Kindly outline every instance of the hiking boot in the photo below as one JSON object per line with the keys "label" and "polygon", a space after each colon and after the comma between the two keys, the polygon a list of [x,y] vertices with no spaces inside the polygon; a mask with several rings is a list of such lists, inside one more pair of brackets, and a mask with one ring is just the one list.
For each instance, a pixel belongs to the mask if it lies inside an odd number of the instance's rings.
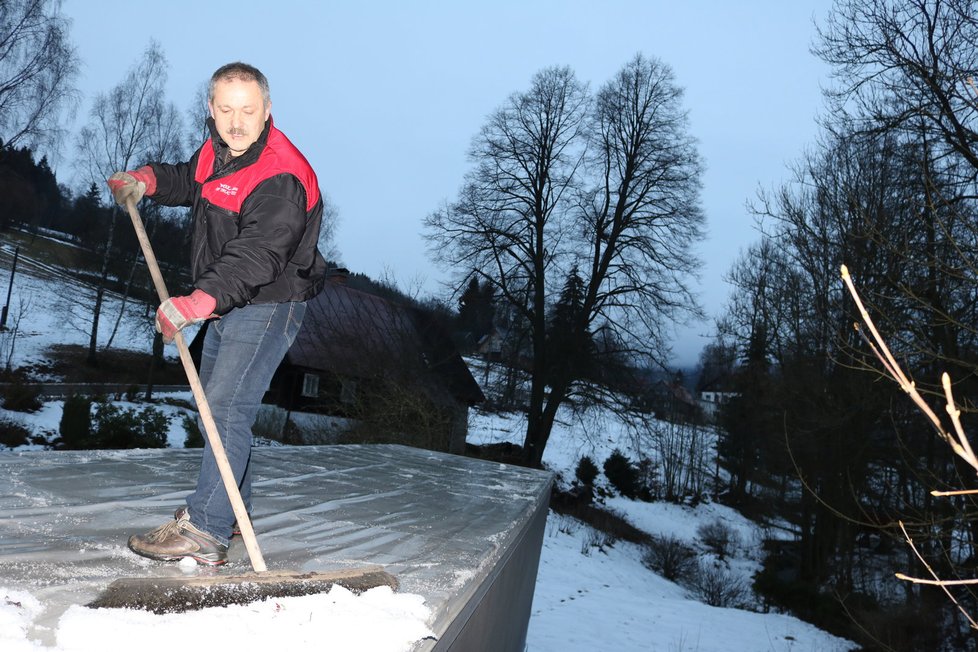
{"label": "hiking boot", "polygon": [[176,509],[173,520],[145,534],[131,536],[128,542],[129,549],[141,556],[160,561],[177,561],[189,557],[202,564],[211,565],[220,565],[226,563],[228,547],[220,543],[212,536],[198,529],[190,522],[189,513],[186,507]]}

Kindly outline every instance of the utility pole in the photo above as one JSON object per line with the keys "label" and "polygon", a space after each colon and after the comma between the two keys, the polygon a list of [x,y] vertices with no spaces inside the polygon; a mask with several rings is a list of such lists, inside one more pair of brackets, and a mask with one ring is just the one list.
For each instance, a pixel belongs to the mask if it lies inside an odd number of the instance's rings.
{"label": "utility pole", "polygon": [[0,331],[6,330],[6,324],[12,291],[13,283],[17,265],[19,253],[19,244],[15,249],[15,250],[8,288],[7,298],[5,304],[0,312]]}

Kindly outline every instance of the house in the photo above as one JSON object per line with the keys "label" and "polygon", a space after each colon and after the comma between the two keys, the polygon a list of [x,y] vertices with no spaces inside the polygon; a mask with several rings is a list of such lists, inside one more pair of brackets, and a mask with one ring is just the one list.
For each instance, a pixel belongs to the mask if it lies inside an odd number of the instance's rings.
{"label": "house", "polygon": [[694,421],[700,418],[699,406],[690,391],[683,384],[681,378],[674,377],[669,379],[647,380],[648,386],[642,392],[642,401],[645,406],[653,411],[658,418],[669,421]]}
{"label": "house", "polygon": [[478,355],[486,361],[506,364],[510,366],[528,371],[532,368],[532,356],[529,336],[524,331],[514,330],[507,327],[494,324],[488,333],[477,342],[475,350]]}
{"label": "house", "polygon": [[[302,327],[265,394],[255,430],[290,443],[317,444],[342,442],[397,443],[461,454],[464,450],[469,407],[486,399],[445,329],[423,311],[345,286],[346,270],[333,270],[321,294],[308,301]],[[205,328],[200,329],[189,348],[198,365]]]}
{"label": "house", "polygon": [[464,451],[469,407],[486,399],[445,330],[424,311],[401,305],[345,285],[345,269],[331,275],[322,292],[308,302],[301,330],[275,375],[264,400],[289,413],[296,412],[326,416],[318,422],[336,431],[359,431],[356,441],[409,443],[421,447],[460,453]]}
{"label": "house", "polygon": [[738,393],[721,388],[718,386],[709,386],[702,389],[697,398],[697,402],[704,415],[708,421],[715,423],[719,415],[720,409],[724,405],[732,398],[738,396]]}

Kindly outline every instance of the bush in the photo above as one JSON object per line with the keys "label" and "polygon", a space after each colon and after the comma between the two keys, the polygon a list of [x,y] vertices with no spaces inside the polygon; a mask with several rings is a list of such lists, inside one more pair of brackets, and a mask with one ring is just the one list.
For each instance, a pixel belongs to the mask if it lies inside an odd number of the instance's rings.
{"label": "bush", "polygon": [[205,443],[203,435],[200,429],[195,415],[191,414],[184,414],[182,418],[186,436],[184,443],[184,448],[203,448]]}
{"label": "bush", "polygon": [[130,385],[127,389],[125,393],[125,397],[127,401],[134,402],[138,401],[140,397],[141,391],[140,387],[137,385]]}
{"label": "bush", "polygon": [[610,483],[625,497],[635,499],[641,490],[638,471],[620,450],[615,449],[603,464],[603,470]]}
{"label": "bush", "polygon": [[61,447],[74,450],[92,448],[91,429],[91,405],[92,401],[88,396],[72,395],[65,400],[62,415],[59,426],[59,431],[61,439]]}
{"label": "bush", "polygon": [[28,444],[31,432],[21,424],[8,419],[0,419],[0,446],[6,447],[11,449],[23,445]]}
{"label": "bush", "polygon": [[641,491],[640,497],[649,502],[658,499],[660,493],[659,472],[658,465],[650,458],[645,457],[639,460],[636,468]]}
{"label": "bush", "polygon": [[613,547],[615,541],[614,537],[605,532],[588,527],[582,540],[581,547],[581,553],[585,556],[590,556],[592,549],[595,549],[600,552],[606,552],[606,549]]}
{"label": "bush", "polygon": [[30,386],[20,383],[11,383],[6,386],[3,393],[3,407],[8,410],[15,411],[32,413],[38,411],[43,405],[40,399],[40,389],[34,386]]}
{"label": "bush", "polygon": [[708,605],[716,607],[739,607],[743,605],[748,592],[746,581],[730,572],[723,563],[701,563],[692,577],[691,586],[698,598]]}
{"label": "bush", "polygon": [[593,460],[588,456],[583,456],[579,461],[575,470],[575,476],[584,486],[593,486],[595,480],[599,472],[599,470]]}
{"label": "bush", "polygon": [[96,409],[94,420],[96,449],[164,448],[167,444],[167,431],[169,423],[169,417],[157,409],[145,408],[139,411],[132,409],[122,409],[110,403],[101,403]]}
{"label": "bush", "polygon": [[656,572],[664,578],[677,583],[685,583],[696,573],[695,561],[696,557],[694,549],[675,537],[655,537],[648,545],[642,561],[647,567]]}
{"label": "bush", "polygon": [[735,531],[718,519],[702,525],[696,530],[698,535],[706,547],[722,561],[726,556],[730,554],[731,548],[735,546],[739,543],[739,537]]}

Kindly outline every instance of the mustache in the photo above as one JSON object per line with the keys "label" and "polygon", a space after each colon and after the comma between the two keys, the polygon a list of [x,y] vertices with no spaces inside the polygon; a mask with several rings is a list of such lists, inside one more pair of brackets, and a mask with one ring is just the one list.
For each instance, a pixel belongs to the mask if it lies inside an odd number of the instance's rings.
{"label": "mustache", "polygon": [[242,128],[230,128],[228,131],[229,134],[235,136],[243,136],[247,135],[247,131]]}

